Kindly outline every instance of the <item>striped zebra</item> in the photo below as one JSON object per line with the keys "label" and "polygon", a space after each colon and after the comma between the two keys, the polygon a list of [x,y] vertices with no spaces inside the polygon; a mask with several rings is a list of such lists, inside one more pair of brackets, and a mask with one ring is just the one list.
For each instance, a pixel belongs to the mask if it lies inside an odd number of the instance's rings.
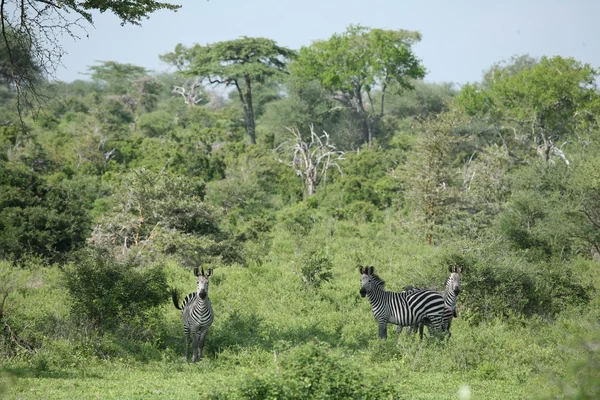
{"label": "striped zebra", "polygon": [[428,323],[430,335],[441,333],[442,318],[444,310],[444,300],[439,292],[424,289],[409,293],[400,293],[385,291],[385,282],[375,274],[374,267],[358,267],[361,274],[361,284],[360,293],[361,297],[367,296],[371,304],[373,315],[378,324],[380,338],[387,339],[387,324],[390,323],[401,326],[417,326],[422,322]]}
{"label": "striped zebra", "polygon": [[197,288],[196,292],[188,294],[185,298],[181,307],[179,305],[179,294],[174,288],[171,293],[174,305],[177,309],[182,310],[182,317],[184,326],[185,340],[185,358],[189,361],[189,349],[190,341],[192,341],[193,357],[192,361],[195,362],[202,358],[202,353],[206,336],[214,318],[214,314],[208,294],[209,278],[214,271],[211,267],[205,275],[203,267],[200,272],[198,268],[194,268],[194,273],[198,278]]}
{"label": "striped zebra", "polygon": [[456,304],[457,298],[462,289],[461,278],[462,280],[462,268],[454,265],[450,265],[449,268],[450,275],[446,281],[444,290],[442,294],[445,301],[446,311],[444,315],[442,327],[443,331],[448,332],[448,336],[451,336],[450,330],[452,319],[457,317]]}
{"label": "striped zebra", "polygon": [[[457,297],[462,289],[461,283],[462,273],[462,268],[450,264],[449,268],[450,276],[447,278],[444,291],[440,292],[444,298],[445,306],[442,323],[442,331],[447,333],[449,338],[451,335],[450,329],[451,327],[452,319],[457,317],[456,302]],[[401,293],[411,293],[421,289],[410,286],[406,286]],[[419,332],[422,337],[424,325],[422,322],[419,326]],[[396,332],[401,333],[403,327],[399,326]],[[411,331],[411,327],[409,327],[409,332]]]}

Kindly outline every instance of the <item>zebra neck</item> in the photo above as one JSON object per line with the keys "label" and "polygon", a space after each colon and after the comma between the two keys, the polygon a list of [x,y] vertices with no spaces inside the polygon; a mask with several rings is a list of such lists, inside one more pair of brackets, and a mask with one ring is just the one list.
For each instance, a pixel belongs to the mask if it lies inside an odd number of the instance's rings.
{"label": "zebra neck", "polygon": [[444,290],[443,296],[445,303],[446,306],[452,309],[456,306],[456,296],[455,292],[448,287],[446,287],[445,292]]}
{"label": "zebra neck", "polygon": [[377,286],[372,290],[367,293],[367,296],[371,304],[372,305],[378,301],[385,292],[385,290],[381,287]]}

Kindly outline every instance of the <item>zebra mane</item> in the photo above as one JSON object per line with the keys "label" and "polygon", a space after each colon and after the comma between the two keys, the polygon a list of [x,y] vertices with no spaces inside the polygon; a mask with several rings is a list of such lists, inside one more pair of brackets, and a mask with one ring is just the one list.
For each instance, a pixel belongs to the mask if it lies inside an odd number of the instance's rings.
{"label": "zebra mane", "polygon": [[378,276],[379,275],[374,274],[370,276],[372,276],[373,282],[376,286],[379,286],[383,288],[385,287],[385,281]]}

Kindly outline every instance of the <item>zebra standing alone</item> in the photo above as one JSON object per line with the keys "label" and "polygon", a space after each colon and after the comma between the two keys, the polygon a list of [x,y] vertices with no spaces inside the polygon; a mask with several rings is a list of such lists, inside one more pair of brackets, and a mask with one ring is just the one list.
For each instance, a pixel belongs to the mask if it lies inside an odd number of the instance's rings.
{"label": "zebra standing alone", "polygon": [[367,296],[371,304],[373,315],[378,324],[380,338],[387,339],[387,324],[390,323],[401,326],[417,326],[422,322],[428,322],[430,335],[438,334],[442,327],[442,319],[445,307],[442,295],[438,292],[425,289],[403,294],[394,292],[385,291],[385,282],[375,274],[374,267],[359,267],[361,275],[361,286],[360,293],[361,297]]}
{"label": "zebra standing alone", "polygon": [[[182,310],[185,338],[185,358],[189,361],[189,345],[192,338],[193,359],[191,361],[196,362],[202,358],[202,354],[205,338],[212,323],[214,318],[214,314],[208,294],[209,278],[214,271],[211,267],[205,275],[203,267],[201,271],[196,267],[193,272],[198,278],[197,290],[193,293],[188,294],[185,298],[181,307],[179,305],[178,293],[174,288],[171,293],[174,305],[177,309]],[[198,346],[200,350],[198,355]]]}

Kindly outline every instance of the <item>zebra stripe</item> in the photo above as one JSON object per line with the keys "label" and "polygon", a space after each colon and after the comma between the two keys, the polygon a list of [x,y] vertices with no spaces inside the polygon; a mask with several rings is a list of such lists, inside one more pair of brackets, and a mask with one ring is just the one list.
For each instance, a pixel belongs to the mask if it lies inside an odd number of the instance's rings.
{"label": "zebra stripe", "polygon": [[459,295],[462,289],[461,281],[462,275],[462,268],[450,264],[449,269],[450,275],[446,281],[443,296],[445,301],[446,309],[443,320],[442,327],[442,331],[448,332],[448,336],[451,336],[450,327],[451,327],[452,319],[457,317],[456,304],[458,295]]}
{"label": "zebra stripe", "polygon": [[387,339],[387,324],[390,323],[401,326],[417,326],[422,322],[427,323],[431,335],[441,332],[442,320],[444,309],[444,300],[439,292],[424,289],[409,293],[399,293],[386,291],[384,287],[385,282],[375,274],[373,266],[364,268],[360,266],[361,280],[361,287],[360,291],[361,297],[367,296],[371,304],[373,315],[378,324],[380,338]]}
{"label": "zebra stripe", "polygon": [[185,342],[185,358],[189,361],[189,346],[192,341],[193,358],[192,361],[196,362],[201,359],[206,336],[214,318],[211,302],[208,296],[209,277],[212,275],[213,270],[211,267],[205,275],[203,268],[201,274],[196,267],[194,272],[198,279],[197,291],[186,296],[181,307],[179,305],[178,294],[176,290],[172,290],[172,296],[173,302],[176,308],[182,310],[182,317],[184,326]]}
{"label": "zebra stripe", "polygon": [[[441,328],[443,332],[447,332],[449,338],[451,335],[450,329],[451,327],[452,319],[457,317],[456,304],[457,297],[462,289],[461,282],[461,276],[462,268],[451,265],[449,267],[450,276],[447,278],[444,291],[440,292],[444,299],[445,305],[445,310],[443,316]],[[410,286],[406,286],[401,293],[411,293],[421,289]],[[422,337],[423,333],[423,325],[422,322],[419,326],[419,331]],[[401,333],[403,327],[399,326],[396,332]],[[409,333],[413,327],[408,327],[408,331]]]}

